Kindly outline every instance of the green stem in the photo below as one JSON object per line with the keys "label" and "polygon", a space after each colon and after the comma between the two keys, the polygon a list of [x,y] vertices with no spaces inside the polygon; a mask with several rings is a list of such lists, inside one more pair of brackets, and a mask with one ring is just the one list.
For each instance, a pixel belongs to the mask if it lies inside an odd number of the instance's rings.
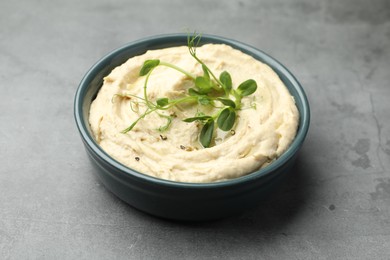
{"label": "green stem", "polygon": [[195,80],[196,77],[192,74],[182,69],[181,68],[169,63],[165,62],[160,62],[160,64],[158,65],[166,66],[170,68],[174,69],[184,74],[189,77],[193,80]]}
{"label": "green stem", "polygon": [[169,106],[167,107],[170,108],[178,104],[186,102],[196,101],[197,99],[197,97],[195,96],[186,96],[188,97],[179,98],[181,99],[172,100]]}
{"label": "green stem", "polygon": [[144,98],[147,106],[148,106],[149,109],[153,109],[154,107],[154,105],[148,100],[147,93],[147,86],[149,79],[150,76],[153,70],[154,69],[151,69],[146,76],[143,89]]}
{"label": "green stem", "polygon": [[167,123],[164,125],[159,127],[158,130],[158,131],[163,132],[167,130],[170,126],[172,122],[172,116],[170,116],[164,115],[156,111],[157,114],[161,117],[167,119]]}
{"label": "green stem", "polygon": [[[222,87],[222,83],[221,82],[208,67],[205,63],[198,58],[195,53],[191,53],[191,56],[202,65],[205,66],[205,67],[213,78],[217,83],[218,85]],[[215,89],[218,90],[220,89]]]}
{"label": "green stem", "polygon": [[240,110],[242,105],[241,101],[242,97],[238,92],[233,89],[232,88],[232,93],[235,98],[236,110]]}
{"label": "green stem", "polygon": [[159,107],[155,109],[158,110],[167,110],[177,105],[178,104],[187,102],[196,101],[197,99],[197,97],[195,96],[187,96],[185,97],[173,100],[172,100],[168,103],[169,104],[163,107]]}
{"label": "green stem", "polygon": [[142,119],[144,118],[149,114],[155,111],[157,109],[153,109],[149,110],[147,109],[144,113],[127,128],[123,130],[122,131],[123,134],[125,134],[133,129],[136,124]]}

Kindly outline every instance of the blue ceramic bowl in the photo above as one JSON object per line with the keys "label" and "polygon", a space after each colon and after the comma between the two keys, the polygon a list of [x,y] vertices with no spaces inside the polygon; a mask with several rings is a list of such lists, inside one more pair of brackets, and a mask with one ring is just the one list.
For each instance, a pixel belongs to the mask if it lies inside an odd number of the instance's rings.
{"label": "blue ceramic bowl", "polygon": [[202,44],[209,43],[225,43],[267,64],[274,69],[294,97],[300,114],[299,128],[295,139],[287,151],[270,165],[262,169],[238,178],[220,182],[210,183],[182,183],[155,178],[138,172],[123,165],[111,157],[99,147],[92,135],[88,120],[90,106],[102,85],[104,77],[110,73],[112,69],[120,65],[131,57],[142,54],[149,50],[182,45],[187,45],[187,34],[173,34],[152,37],[133,42],[113,51],[98,61],[86,74],[82,80],[75,95],[74,108],[74,116],[84,145],[98,176],[104,185],[114,194],[129,204],[142,211],[165,218],[181,220],[206,220],[219,218],[231,215],[254,206],[272,190],[289,171],[306,136],[309,126],[310,114],[308,102],[303,89],[293,75],[280,63],[265,53],[241,42],[216,36],[202,35]]}

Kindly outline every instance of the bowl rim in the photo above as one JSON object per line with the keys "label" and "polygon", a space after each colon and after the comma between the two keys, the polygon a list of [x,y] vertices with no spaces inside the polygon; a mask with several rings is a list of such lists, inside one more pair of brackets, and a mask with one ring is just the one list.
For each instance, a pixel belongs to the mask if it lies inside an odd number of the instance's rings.
{"label": "bowl rim", "polygon": [[187,39],[188,34],[182,33],[176,33],[172,34],[163,34],[147,37],[127,43],[111,51],[97,61],[86,73],[79,84],[74,99],[74,116],[77,127],[84,142],[92,150],[104,161],[121,172],[140,180],[168,187],[191,188],[199,189],[206,188],[219,188],[251,182],[269,175],[274,171],[288,162],[298,151],[302,145],[308,131],[310,123],[310,109],[307,97],[301,85],[292,73],[282,64],[277,60],[266,53],[248,44],[235,40],[219,36],[208,34],[202,34],[202,38],[201,45],[211,41],[229,45],[250,55],[257,59],[261,56],[261,61],[268,65],[277,73],[280,78],[279,73],[286,77],[291,83],[302,103],[302,108],[299,114],[300,116],[297,133],[293,141],[285,152],[269,165],[263,168],[242,176],[235,178],[221,181],[204,183],[182,182],[163,179],[148,175],[130,168],[117,161],[109,155],[99,146],[86,128],[86,124],[89,124],[88,119],[84,119],[82,111],[83,99],[88,88],[90,81],[99,70],[101,66],[106,63],[112,58],[127,50],[133,46],[137,46],[152,42],[166,41],[171,42]]}

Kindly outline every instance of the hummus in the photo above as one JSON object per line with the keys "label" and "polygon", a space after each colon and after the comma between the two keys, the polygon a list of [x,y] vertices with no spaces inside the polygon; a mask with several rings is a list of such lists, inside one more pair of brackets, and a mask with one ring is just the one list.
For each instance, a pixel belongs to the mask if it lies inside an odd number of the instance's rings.
{"label": "hummus", "polygon": [[[160,113],[167,115],[175,115],[168,130],[161,132],[157,128],[166,124],[167,119],[155,113],[151,113],[137,123],[133,129],[125,134],[120,132],[132,124],[145,110],[145,104],[133,95],[143,98],[143,89],[145,78],[138,75],[145,60],[156,59],[173,64],[195,75],[203,75],[201,65],[189,54],[187,46],[169,48],[149,51],[142,55],[131,58],[104,78],[104,83],[97,96],[91,105],[89,120],[94,137],[103,150],[119,162],[139,172],[159,178],[175,181],[203,183],[230,179],[245,175],[266,166],[281,155],[289,146],[295,137],[298,125],[299,114],[292,96],[274,71],[268,66],[250,56],[223,44],[207,44],[197,48],[197,56],[217,75],[226,70],[230,73],[234,88],[247,79],[254,79],[257,83],[257,89],[255,93],[242,99],[242,109],[238,111],[236,123],[231,131],[216,130],[213,146],[209,148],[202,148],[198,138],[201,129],[198,122],[185,123],[182,119],[192,117],[203,107],[192,105],[182,105]],[[158,98],[167,97],[171,99],[183,97],[189,87],[193,87],[193,82],[185,75],[167,66],[157,66],[151,75],[148,82],[147,94],[150,101],[155,102]]]}

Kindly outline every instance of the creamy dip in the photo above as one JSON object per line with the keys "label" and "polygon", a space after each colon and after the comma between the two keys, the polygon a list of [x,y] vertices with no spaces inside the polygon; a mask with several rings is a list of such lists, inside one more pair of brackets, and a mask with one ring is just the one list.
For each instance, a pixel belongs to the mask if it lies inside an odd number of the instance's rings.
{"label": "creamy dip", "polygon": [[[203,149],[198,139],[201,128],[197,122],[188,123],[181,121],[185,118],[193,117],[199,109],[205,108],[192,105],[181,105],[163,113],[175,116],[169,129],[163,132],[158,131],[159,127],[166,124],[166,119],[153,112],[140,121],[132,130],[126,134],[120,133],[135,121],[145,110],[145,105],[136,98],[125,98],[120,95],[143,97],[143,89],[145,78],[138,75],[145,60],[156,59],[174,64],[195,75],[203,75],[202,68],[189,53],[187,46],[169,48],[149,51],[142,55],[131,58],[104,78],[104,83],[96,98],[91,105],[89,120],[94,137],[103,150],[119,162],[142,173],[164,179],[182,182],[212,182],[230,179],[245,175],[266,166],[281,155],[289,146],[295,137],[298,125],[299,114],[292,96],[274,71],[267,65],[229,46],[221,44],[208,44],[197,48],[197,56],[217,75],[226,70],[230,73],[234,88],[247,79],[254,79],[257,83],[256,93],[242,99],[243,104],[232,131],[225,132],[220,130],[216,131],[213,147]],[[158,66],[150,76],[147,91],[149,100],[153,102],[158,98],[167,97],[171,99],[182,97],[193,84],[186,75],[165,66]]]}

